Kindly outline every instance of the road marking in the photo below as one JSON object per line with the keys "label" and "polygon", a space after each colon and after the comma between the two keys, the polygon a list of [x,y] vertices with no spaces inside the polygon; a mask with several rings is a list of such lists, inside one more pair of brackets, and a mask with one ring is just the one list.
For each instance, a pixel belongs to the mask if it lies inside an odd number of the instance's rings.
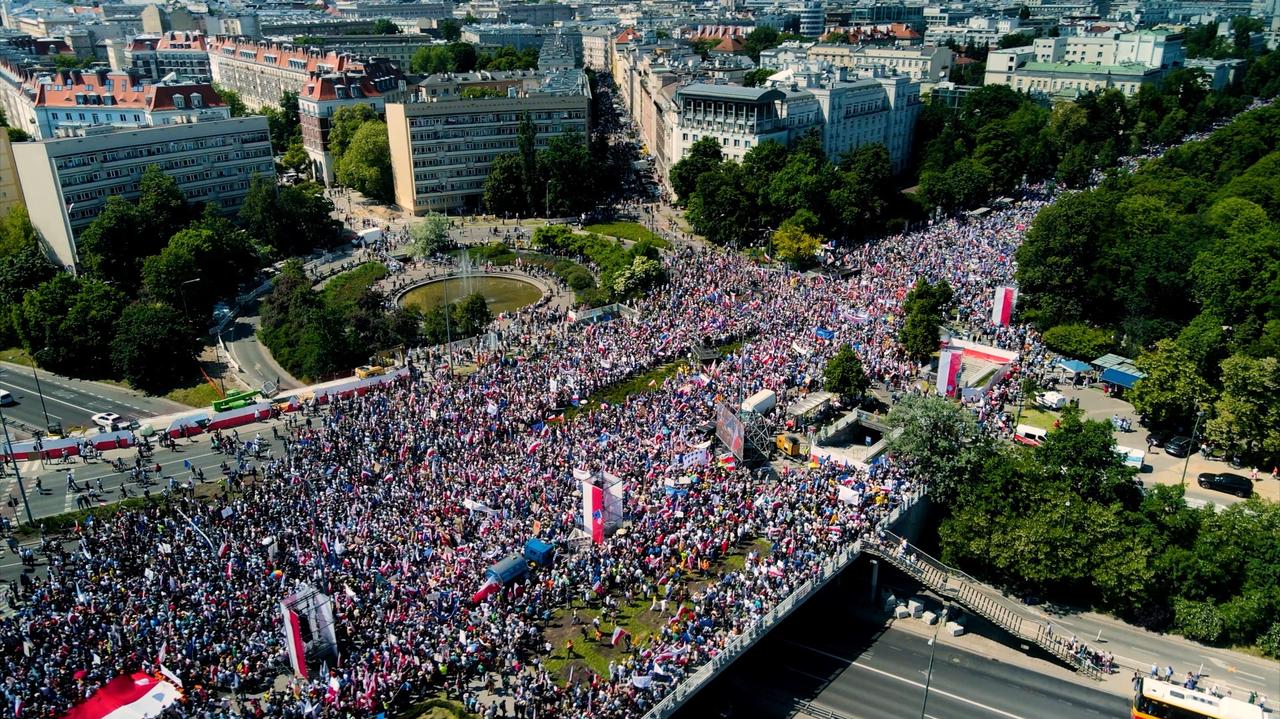
{"label": "road marking", "polygon": [[1261,676],[1240,670],[1237,666],[1231,665],[1224,661],[1215,657],[1205,657],[1211,663],[1220,668],[1224,669],[1229,673],[1245,677],[1250,677],[1259,681],[1255,683],[1265,683],[1266,677]]}
{"label": "road marking", "polygon": [[[51,401],[58,402],[78,410],[89,413],[91,415],[96,413],[95,411],[65,400],[53,395],[52,393],[44,393],[45,399]],[[11,383],[0,381],[0,384],[23,392],[24,394],[29,393],[27,389]]]}
{"label": "road marking", "polygon": [[[788,640],[782,640],[786,643],[847,663],[851,666],[875,673],[922,689],[926,687],[924,683],[896,675],[886,671],[860,663],[859,661],[840,656]],[[953,699],[1009,719],[1026,719],[1026,718],[938,688],[930,686],[929,691],[933,693]]]}

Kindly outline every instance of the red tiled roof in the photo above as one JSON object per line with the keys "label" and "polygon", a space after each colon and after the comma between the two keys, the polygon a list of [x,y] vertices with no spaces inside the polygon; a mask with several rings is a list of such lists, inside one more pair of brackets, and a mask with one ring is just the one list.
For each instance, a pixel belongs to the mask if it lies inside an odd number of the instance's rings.
{"label": "red tiled roof", "polygon": [[[359,87],[364,97],[379,97],[381,94],[374,83],[365,75],[352,76],[342,75],[324,75],[309,78],[306,82],[300,96],[309,99],[317,101],[334,100],[339,99],[336,91],[338,86]],[[346,94],[349,100],[352,96],[349,88]]]}
{"label": "red tiled roof", "polygon": [[[62,85],[45,83],[37,85],[34,106],[55,108],[74,107],[145,109],[152,112],[177,109],[173,101],[173,95],[181,94],[188,98],[183,109],[190,109],[193,105],[189,98],[193,95],[199,95],[202,100],[201,107],[223,107],[223,101],[210,84],[198,83],[175,85],[134,85],[129,75],[122,73],[107,74],[112,86],[109,90],[98,84],[98,77],[91,74],[83,77],[79,83]],[[113,97],[112,104],[77,102],[77,94],[86,97]]]}
{"label": "red tiled roof", "polygon": [[634,28],[627,28],[615,38],[615,43],[626,43],[641,39],[642,34]]}
{"label": "red tiled roof", "polygon": [[201,32],[171,31],[162,36],[157,46],[157,50],[190,50],[207,51],[206,36]]}

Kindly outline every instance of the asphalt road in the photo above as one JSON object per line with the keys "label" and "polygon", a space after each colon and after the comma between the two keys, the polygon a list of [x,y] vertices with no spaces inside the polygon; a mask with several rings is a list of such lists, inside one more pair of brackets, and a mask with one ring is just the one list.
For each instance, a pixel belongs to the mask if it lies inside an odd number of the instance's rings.
{"label": "asphalt road", "polygon": [[[901,719],[923,715],[931,719],[977,719],[1111,718],[1127,716],[1127,699],[1083,684],[1066,681],[938,643],[925,706],[925,690],[931,647],[927,636],[857,618],[826,593],[818,598],[739,660],[674,716],[678,719],[700,719],[704,717],[783,719],[798,715],[829,719]],[[851,600],[843,594],[844,607]]]}
{"label": "asphalt road", "polygon": [[[18,464],[32,513],[38,523],[39,518],[79,509],[76,498],[87,493],[68,491],[66,479],[67,470],[73,470],[76,483],[82,487],[88,482],[95,489],[100,478],[103,485],[103,499],[107,502],[114,502],[126,497],[143,496],[147,488],[129,480],[129,474],[114,471],[107,461],[82,462],[78,460],[72,464],[31,461]],[[162,468],[161,475],[171,475],[184,482],[191,477],[192,471],[184,466],[184,460],[204,471],[207,484],[221,479],[221,462],[235,463],[233,459],[212,449],[208,436],[202,435],[190,441],[178,440],[177,451],[156,448],[152,457],[143,461],[153,466],[158,462]],[[282,443],[273,441],[270,423],[259,423],[238,429],[241,441],[253,440],[259,433],[277,457],[283,452]],[[0,476],[0,498],[20,497],[16,481],[11,470]],[[122,458],[132,466],[137,453],[133,448],[104,453],[107,459]],[[0,559],[0,577],[4,577],[15,562],[10,554]],[[7,506],[0,504],[0,514],[14,520],[15,512]],[[21,505],[17,508],[18,520],[25,525],[26,515]],[[160,483],[149,487],[152,494],[158,494],[165,486]],[[121,494],[122,484],[128,494]],[[43,490],[37,490],[37,480]]]}
{"label": "asphalt road", "polygon": [[45,429],[45,412],[51,421],[60,422],[65,430],[92,426],[91,416],[99,412],[113,412],[127,418],[138,419],[188,409],[184,405],[160,398],[149,397],[129,390],[100,383],[63,377],[39,370],[39,387],[30,367],[5,362],[0,364],[0,387],[12,393],[15,403],[3,408],[5,418],[9,421],[11,429],[17,424],[28,433]]}

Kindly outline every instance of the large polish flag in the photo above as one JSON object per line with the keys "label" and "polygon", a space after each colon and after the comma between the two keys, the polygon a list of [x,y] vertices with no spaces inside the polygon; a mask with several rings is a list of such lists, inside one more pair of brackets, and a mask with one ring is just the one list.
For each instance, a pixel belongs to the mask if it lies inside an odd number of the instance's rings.
{"label": "large polish flag", "polygon": [[178,687],[171,683],[144,673],[139,672],[129,676],[120,676],[113,679],[96,692],[87,700],[71,710],[63,719],[151,719],[160,715],[163,710],[182,698]]}
{"label": "large polish flag", "polygon": [[1017,291],[1014,287],[1002,286],[994,289],[992,316],[992,323],[999,326],[1006,326],[1010,324],[1017,297]]}
{"label": "large polish flag", "polygon": [[604,506],[603,489],[589,481],[585,479],[582,483],[583,505],[583,521],[584,529],[590,533],[593,543],[602,543],[604,538]]}

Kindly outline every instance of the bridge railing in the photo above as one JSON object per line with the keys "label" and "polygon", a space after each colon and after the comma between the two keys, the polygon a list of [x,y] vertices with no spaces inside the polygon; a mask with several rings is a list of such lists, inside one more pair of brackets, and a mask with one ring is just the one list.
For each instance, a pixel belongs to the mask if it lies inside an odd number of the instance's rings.
{"label": "bridge railing", "polygon": [[[864,539],[859,539],[822,563],[818,576],[805,581],[790,594],[775,605],[741,634],[729,640],[718,654],[681,680],[672,691],[645,713],[644,719],[665,719],[714,678],[720,670],[732,663],[812,595],[848,566],[863,551]],[[902,501],[877,526],[884,527],[893,524],[923,496],[923,491],[915,490],[903,496]]]}

